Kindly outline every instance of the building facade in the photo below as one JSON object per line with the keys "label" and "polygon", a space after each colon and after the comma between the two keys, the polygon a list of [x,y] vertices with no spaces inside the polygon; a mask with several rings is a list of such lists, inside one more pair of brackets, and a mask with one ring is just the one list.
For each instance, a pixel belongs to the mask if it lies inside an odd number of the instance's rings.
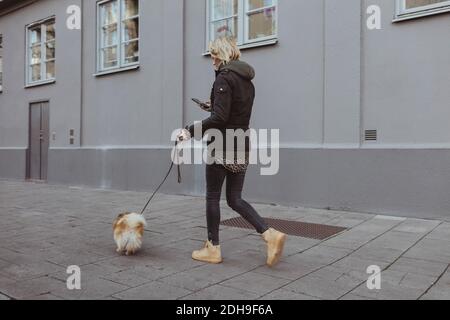
{"label": "building facade", "polygon": [[[450,218],[450,89],[450,1],[442,0],[147,0],[61,0],[17,1],[3,0],[0,5],[0,178],[44,180],[52,183],[132,190],[151,190],[157,185],[170,164],[171,135],[174,129],[204,118],[205,114],[191,102],[191,98],[208,99],[214,76],[207,50],[207,41],[221,35],[234,34],[242,48],[243,58],[256,68],[256,97],[252,128],[280,129],[280,170],[276,176],[260,176],[258,168],[250,168],[245,195],[253,201],[428,218]],[[199,195],[204,193],[204,166],[183,166],[184,182],[179,186],[173,178],[163,189],[169,193]]]}

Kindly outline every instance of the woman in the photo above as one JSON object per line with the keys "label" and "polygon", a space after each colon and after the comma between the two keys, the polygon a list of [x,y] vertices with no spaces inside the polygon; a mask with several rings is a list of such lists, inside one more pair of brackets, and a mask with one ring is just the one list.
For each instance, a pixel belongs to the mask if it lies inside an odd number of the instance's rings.
{"label": "woman", "polygon": [[[215,163],[206,165],[207,203],[207,218],[208,240],[204,248],[193,252],[192,259],[209,263],[222,263],[222,257],[219,242],[220,208],[221,189],[226,178],[226,196],[228,205],[254,226],[257,231],[267,243],[267,264],[272,268],[280,259],[286,239],[286,235],[269,227],[251,205],[241,198],[249,157],[249,138],[245,135],[245,145],[244,150],[238,150],[236,143],[230,153],[226,154],[227,140],[231,138],[226,133],[229,129],[248,131],[255,94],[255,89],[252,83],[255,73],[253,68],[245,62],[239,61],[241,54],[234,40],[230,38],[219,38],[210,44],[210,51],[216,73],[216,79],[211,94],[211,116],[201,123],[202,136],[197,138],[202,138],[206,131],[213,129],[219,130],[223,135],[224,153],[220,155],[215,154]],[[179,141],[189,140],[199,130],[193,125],[182,130],[178,137]]]}

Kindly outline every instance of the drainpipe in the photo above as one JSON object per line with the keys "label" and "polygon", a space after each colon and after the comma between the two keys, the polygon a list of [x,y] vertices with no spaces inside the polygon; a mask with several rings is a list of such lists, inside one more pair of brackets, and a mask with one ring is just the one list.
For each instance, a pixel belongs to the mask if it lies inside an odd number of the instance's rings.
{"label": "drainpipe", "polygon": [[80,32],[81,32],[80,36],[81,40],[80,51],[80,116],[79,139],[79,147],[81,148],[83,145],[83,131],[84,133],[83,126],[84,92],[84,59],[83,55],[84,51],[84,0],[80,0],[81,18],[81,28]]}

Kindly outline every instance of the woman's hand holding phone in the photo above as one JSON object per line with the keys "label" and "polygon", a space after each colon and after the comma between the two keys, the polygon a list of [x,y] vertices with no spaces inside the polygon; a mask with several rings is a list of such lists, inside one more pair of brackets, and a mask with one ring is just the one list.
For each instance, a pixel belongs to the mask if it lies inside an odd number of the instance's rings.
{"label": "woman's hand holding phone", "polygon": [[209,112],[211,112],[211,103],[209,102],[203,102],[197,99],[193,98],[192,101],[193,101],[203,110]]}

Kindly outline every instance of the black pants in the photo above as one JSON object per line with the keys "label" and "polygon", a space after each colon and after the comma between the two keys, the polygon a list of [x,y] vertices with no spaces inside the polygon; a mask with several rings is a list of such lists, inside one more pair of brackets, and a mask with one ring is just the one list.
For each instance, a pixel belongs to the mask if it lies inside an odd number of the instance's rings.
{"label": "black pants", "polygon": [[246,173],[232,173],[219,164],[206,165],[206,178],[207,192],[206,199],[207,205],[206,209],[207,213],[207,217],[208,239],[215,245],[219,245],[220,207],[221,193],[223,184],[226,177],[226,197],[228,205],[254,226],[257,232],[261,234],[270,229],[266,223],[251,205],[242,199],[242,191]]}

